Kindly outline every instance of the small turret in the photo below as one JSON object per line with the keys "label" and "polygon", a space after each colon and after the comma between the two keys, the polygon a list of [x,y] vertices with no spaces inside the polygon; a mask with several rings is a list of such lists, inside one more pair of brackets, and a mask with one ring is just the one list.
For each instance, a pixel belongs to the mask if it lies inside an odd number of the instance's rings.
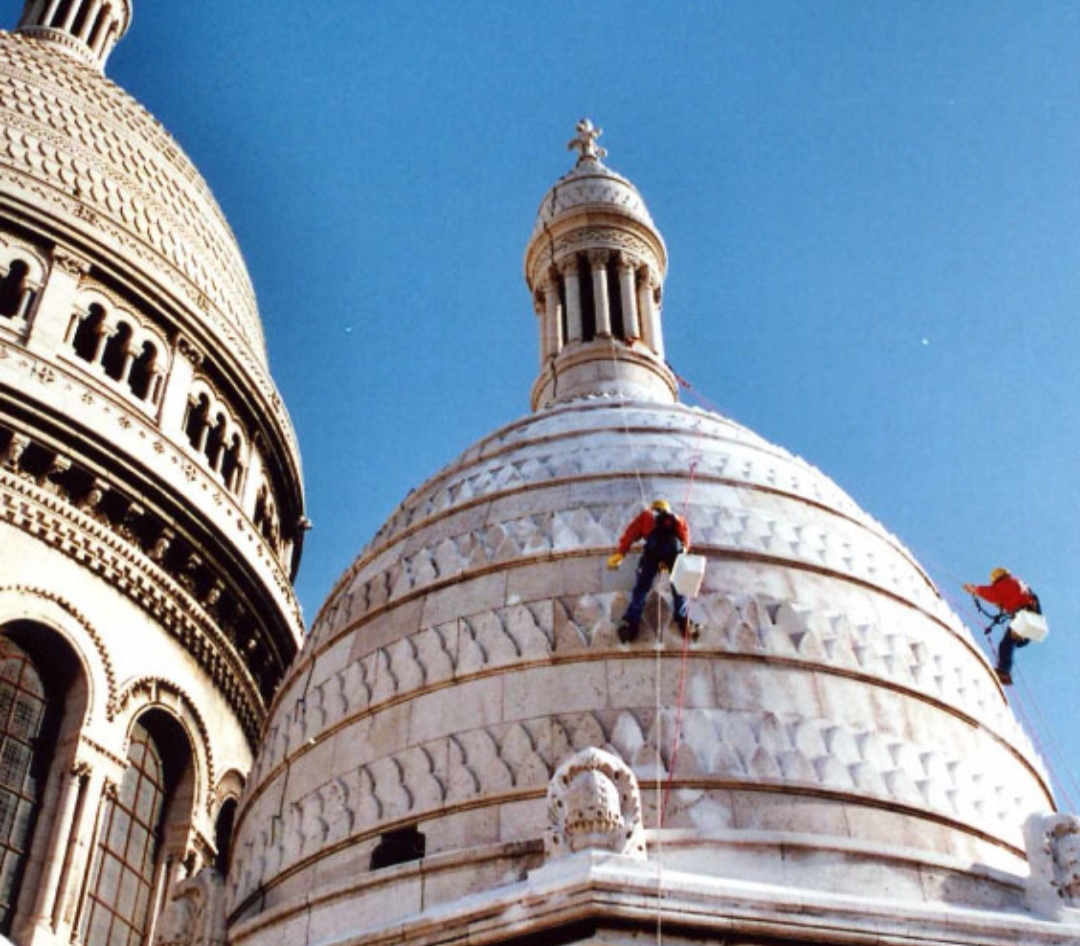
{"label": "small turret", "polygon": [[525,274],[540,321],[541,373],[533,387],[532,404],[534,411],[559,402],[590,396],[615,396],[671,403],[676,400],[677,380],[665,363],[661,315],[661,292],[667,266],[665,245],[636,187],[601,163],[607,152],[596,142],[602,133],[587,117],[577,123],[577,134],[567,145],[578,152],[577,164],[544,196],[525,256]]}

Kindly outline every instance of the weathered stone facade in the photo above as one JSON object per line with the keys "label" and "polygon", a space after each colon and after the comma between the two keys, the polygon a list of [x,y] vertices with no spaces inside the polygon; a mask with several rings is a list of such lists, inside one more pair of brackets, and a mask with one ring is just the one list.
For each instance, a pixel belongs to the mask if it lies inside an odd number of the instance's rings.
{"label": "weathered stone facade", "polygon": [[252,762],[268,703],[300,640],[303,623],[290,583],[301,553],[303,501],[295,436],[269,375],[254,295],[236,242],[206,185],[170,136],[141,106],[102,75],[103,63],[131,20],[129,0],[30,0],[15,33],[0,33],[0,549],[0,737],[5,768],[0,800],[7,828],[0,842],[0,929],[21,945],[122,941],[125,929],[147,938],[172,886],[210,863],[224,866],[233,813]]}

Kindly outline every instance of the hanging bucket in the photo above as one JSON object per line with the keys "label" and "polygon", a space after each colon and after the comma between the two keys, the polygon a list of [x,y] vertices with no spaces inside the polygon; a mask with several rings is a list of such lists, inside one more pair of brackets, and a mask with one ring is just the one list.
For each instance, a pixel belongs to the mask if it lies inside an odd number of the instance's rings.
{"label": "hanging bucket", "polygon": [[691,598],[696,597],[699,591],[704,577],[706,560],[704,556],[698,555],[681,554],[676,558],[671,575],[671,581],[675,588],[681,595]]}
{"label": "hanging bucket", "polygon": [[1013,617],[1010,626],[1010,630],[1019,636],[1028,640],[1038,642],[1042,641],[1048,635],[1048,627],[1045,617],[1028,610],[1021,610]]}

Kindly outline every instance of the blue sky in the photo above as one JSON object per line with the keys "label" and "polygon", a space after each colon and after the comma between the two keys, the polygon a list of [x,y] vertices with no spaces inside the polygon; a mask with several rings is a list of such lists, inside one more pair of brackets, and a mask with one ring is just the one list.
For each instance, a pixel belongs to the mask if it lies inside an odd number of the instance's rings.
{"label": "blue sky", "polygon": [[[333,582],[404,495],[485,433],[525,413],[537,363],[535,320],[522,276],[522,256],[541,195],[572,164],[565,143],[584,114],[604,128],[609,165],[637,183],[668,243],[671,266],[664,295],[669,361],[717,409],[818,465],[910,548],[966,617],[970,607],[959,586],[1002,564],[1027,577],[1041,595],[1053,628],[1048,643],[1020,652],[1021,681],[1011,696],[1076,805],[1080,756],[1076,571],[1080,558],[1080,372],[1080,5],[1070,2],[687,0],[683,2],[418,2],[239,0],[215,4],[135,2],[134,24],[107,69],[171,130],[205,175],[235,229],[258,292],[274,374],[300,434],[312,520],[298,591],[310,620]],[[8,26],[22,4],[5,0]]]}

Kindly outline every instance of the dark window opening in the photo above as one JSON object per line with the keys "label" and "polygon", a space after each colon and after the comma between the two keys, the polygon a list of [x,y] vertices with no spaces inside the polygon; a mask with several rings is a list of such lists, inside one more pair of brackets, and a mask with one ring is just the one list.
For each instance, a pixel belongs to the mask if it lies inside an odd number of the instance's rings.
{"label": "dark window opening", "polygon": [[64,23],[75,0],[62,0],[55,12],[51,22],[47,22],[45,26],[52,26],[58,28]]}
{"label": "dark window opening", "polygon": [[0,316],[11,317],[18,315],[23,293],[25,279],[29,271],[27,264],[21,261],[15,261],[10,266],[7,274],[0,279]]}
{"label": "dark window opening", "polygon": [[121,323],[115,333],[107,340],[102,357],[102,365],[106,375],[114,380],[121,380],[132,336],[132,329],[125,323]]}
{"label": "dark window opening", "polygon": [[222,458],[221,471],[226,487],[231,491],[235,491],[238,485],[238,479],[240,448],[239,436],[234,434]]}
{"label": "dark window opening", "polygon": [[72,35],[79,36],[85,24],[91,3],[83,2],[80,7],[75,20],[72,25],[71,31]]}
{"label": "dark window opening", "polygon": [[209,399],[205,394],[201,394],[196,402],[189,401],[187,413],[184,424],[185,435],[192,446],[198,448],[202,437],[209,423]]}
{"label": "dark window opening", "polygon": [[92,362],[96,353],[99,339],[104,321],[104,311],[101,306],[94,304],[89,307],[88,314],[80,320],[73,339],[73,348],[76,355],[84,361]]}
{"label": "dark window opening", "polygon": [[228,798],[221,807],[215,827],[215,842],[216,852],[214,862],[215,869],[224,877],[228,872],[230,861],[230,849],[237,807],[237,800]]}
{"label": "dark window opening", "polygon": [[564,345],[570,341],[569,334],[567,313],[565,280],[561,278],[557,280],[559,304],[559,315],[561,330],[561,338]]}
{"label": "dark window opening", "polygon": [[623,304],[617,262],[613,259],[609,259],[606,269],[606,275],[609,303],[609,312],[612,337],[620,339],[627,338],[624,322]]}
{"label": "dark window opening", "polygon": [[148,396],[153,375],[151,370],[156,359],[156,349],[151,343],[147,342],[142,345],[142,351],[133,363],[129,377],[129,385],[135,397],[145,400]]}
{"label": "dark window opening", "polygon": [[211,466],[216,469],[225,440],[225,432],[226,422],[223,414],[218,414],[215,425],[210,430],[206,443],[205,454]]}
{"label": "dark window opening", "polygon": [[426,838],[414,825],[383,834],[378,845],[374,848],[371,858],[371,871],[422,859],[426,852]]}
{"label": "dark window opening", "polygon": [[578,258],[579,268],[579,294],[581,307],[582,327],[582,337],[584,341],[589,341],[595,338],[596,332],[596,310],[593,286],[592,271],[588,258],[585,254],[579,254]]}

